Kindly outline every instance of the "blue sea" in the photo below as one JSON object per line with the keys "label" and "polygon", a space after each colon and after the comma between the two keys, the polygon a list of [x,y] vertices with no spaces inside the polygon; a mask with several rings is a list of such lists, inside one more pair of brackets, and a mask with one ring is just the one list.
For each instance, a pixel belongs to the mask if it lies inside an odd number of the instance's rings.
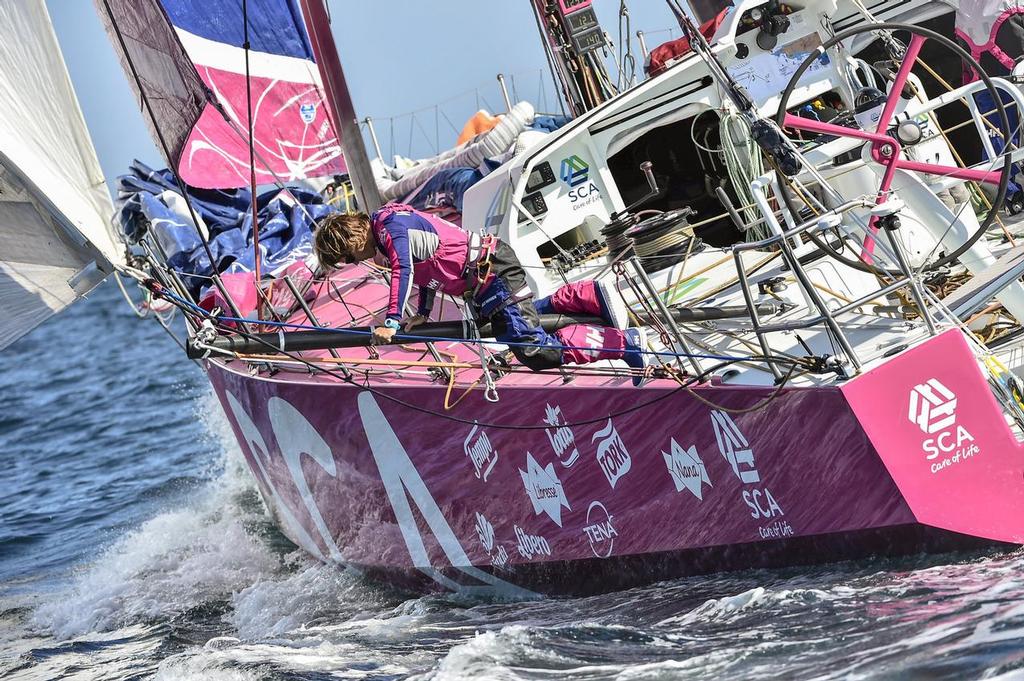
{"label": "blue sea", "polygon": [[679,580],[600,596],[519,603],[472,601],[452,596],[416,596],[316,563],[300,552],[272,526],[206,378],[153,320],[137,320],[110,282],[0,355],[0,679],[190,679],[244,681],[262,679],[552,679],[637,681],[651,679],[1024,679],[1024,553],[1003,551],[869,560],[808,568],[743,572]]}

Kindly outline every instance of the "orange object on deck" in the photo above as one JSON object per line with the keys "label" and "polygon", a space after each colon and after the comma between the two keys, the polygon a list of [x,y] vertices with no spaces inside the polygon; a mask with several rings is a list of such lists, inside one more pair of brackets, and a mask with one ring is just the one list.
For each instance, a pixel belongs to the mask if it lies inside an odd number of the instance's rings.
{"label": "orange object on deck", "polygon": [[457,140],[457,146],[461,145],[482,133],[488,132],[492,129],[500,122],[501,116],[493,116],[488,112],[481,109],[468,120],[461,131]]}

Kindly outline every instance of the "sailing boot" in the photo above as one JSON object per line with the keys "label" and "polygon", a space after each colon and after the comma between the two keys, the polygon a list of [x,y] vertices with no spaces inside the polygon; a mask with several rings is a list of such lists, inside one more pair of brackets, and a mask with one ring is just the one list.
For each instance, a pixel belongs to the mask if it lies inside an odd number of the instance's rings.
{"label": "sailing boot", "polygon": [[645,373],[649,363],[649,355],[647,351],[646,330],[641,327],[631,327],[624,330],[625,344],[625,350],[623,354],[623,361],[632,368],[639,369],[640,373],[633,377],[633,385],[638,388],[646,381]]}
{"label": "sailing boot", "polygon": [[[587,325],[573,325],[557,331],[554,335],[563,346],[562,358],[564,363],[586,364],[603,360],[622,360],[630,367],[643,370],[648,366],[646,347],[646,331],[641,328],[630,328],[625,330]],[[635,386],[641,385],[644,379],[644,375],[637,375],[632,379]]]}

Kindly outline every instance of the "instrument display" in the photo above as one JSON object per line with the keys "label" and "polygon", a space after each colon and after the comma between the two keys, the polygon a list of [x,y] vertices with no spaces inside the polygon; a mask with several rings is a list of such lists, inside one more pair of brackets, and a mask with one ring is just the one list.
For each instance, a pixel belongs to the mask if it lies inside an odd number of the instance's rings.
{"label": "instrument display", "polygon": [[598,25],[596,14],[592,8],[588,8],[584,11],[579,11],[565,17],[565,20],[569,28],[571,34],[577,34]]}
{"label": "instrument display", "polygon": [[549,162],[544,162],[537,165],[531,172],[528,177],[526,185],[526,192],[529,193],[550,185],[555,182],[555,177],[551,166]]}
{"label": "instrument display", "polygon": [[604,46],[605,42],[604,33],[600,27],[595,27],[571,36],[577,52],[581,54],[599,49]]}
{"label": "instrument display", "polygon": [[544,213],[548,210],[546,203],[542,195],[538,192],[526,195],[523,199],[523,205],[527,210],[531,216],[535,217]]}
{"label": "instrument display", "polygon": [[570,14],[591,6],[592,0],[559,0],[559,4],[562,14],[567,16]]}

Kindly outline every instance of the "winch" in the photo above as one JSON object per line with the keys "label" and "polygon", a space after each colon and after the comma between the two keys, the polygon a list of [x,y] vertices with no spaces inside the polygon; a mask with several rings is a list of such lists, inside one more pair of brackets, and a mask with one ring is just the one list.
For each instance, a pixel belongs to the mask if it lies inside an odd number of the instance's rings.
{"label": "winch", "polygon": [[688,252],[698,252],[704,248],[703,242],[686,231],[689,226],[687,217],[694,212],[688,206],[680,209],[665,212],[645,220],[625,231],[624,236],[632,242],[634,253],[640,260],[645,271],[652,272],[664,269],[682,260]]}

